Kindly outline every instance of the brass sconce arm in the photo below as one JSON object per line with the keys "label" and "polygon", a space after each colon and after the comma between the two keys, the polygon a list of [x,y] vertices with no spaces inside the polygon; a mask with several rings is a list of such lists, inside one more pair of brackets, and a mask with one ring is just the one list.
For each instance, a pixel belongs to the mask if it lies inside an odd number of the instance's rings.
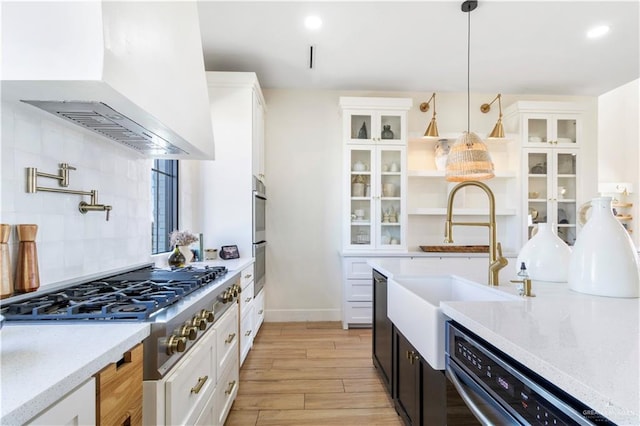
{"label": "brass sconce arm", "polygon": [[501,94],[499,94],[489,103],[485,103],[481,105],[480,109],[482,113],[487,113],[491,110],[491,106],[497,99],[499,107],[499,117],[497,122],[492,131],[487,138],[504,138],[504,130],[502,122],[503,113],[502,112],[501,98]]}
{"label": "brass sconce arm", "polygon": [[424,137],[439,137],[436,120],[436,93],[434,92],[427,102],[422,102],[419,107],[422,112],[426,112],[429,110],[430,104],[433,100],[433,111],[431,120],[424,134]]}

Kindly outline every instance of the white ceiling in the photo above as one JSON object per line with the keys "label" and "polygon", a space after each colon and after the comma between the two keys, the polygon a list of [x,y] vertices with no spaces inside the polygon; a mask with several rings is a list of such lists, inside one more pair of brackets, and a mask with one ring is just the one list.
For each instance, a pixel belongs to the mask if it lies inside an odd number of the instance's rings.
{"label": "white ceiling", "polygon": [[[200,1],[201,28],[206,68],[211,71],[255,71],[264,88],[288,88],[397,91],[467,91],[467,13],[460,11],[461,1],[284,1]],[[640,1],[480,1],[477,9],[471,13],[471,91],[496,92],[519,94],[599,95],[639,77]],[[597,23],[611,26],[611,32],[602,39],[592,40],[586,38],[586,31]],[[313,33],[304,28],[303,19],[310,14],[319,15],[323,21],[322,29]],[[308,68],[310,44],[316,47],[315,69]]]}

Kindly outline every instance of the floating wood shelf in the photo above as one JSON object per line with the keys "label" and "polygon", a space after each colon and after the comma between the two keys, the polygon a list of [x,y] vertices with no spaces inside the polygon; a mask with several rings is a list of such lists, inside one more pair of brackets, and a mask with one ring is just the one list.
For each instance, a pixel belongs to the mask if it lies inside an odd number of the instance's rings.
{"label": "floating wood shelf", "polygon": [[441,245],[439,246],[419,246],[423,252],[442,252],[453,253],[457,252],[462,253],[489,253],[489,245]]}

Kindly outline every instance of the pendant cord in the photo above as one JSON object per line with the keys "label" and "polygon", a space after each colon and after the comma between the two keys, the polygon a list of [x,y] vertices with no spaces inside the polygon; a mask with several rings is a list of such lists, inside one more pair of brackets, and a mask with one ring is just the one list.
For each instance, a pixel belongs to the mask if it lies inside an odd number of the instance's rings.
{"label": "pendant cord", "polygon": [[467,46],[467,133],[471,132],[470,131],[470,15],[472,14],[468,11],[468,23]]}

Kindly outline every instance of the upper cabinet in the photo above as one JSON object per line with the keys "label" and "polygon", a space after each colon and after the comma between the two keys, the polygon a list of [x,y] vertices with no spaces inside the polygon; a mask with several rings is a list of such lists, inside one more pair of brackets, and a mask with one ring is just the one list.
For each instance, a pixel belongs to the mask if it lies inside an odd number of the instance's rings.
{"label": "upper cabinet", "polygon": [[344,111],[343,119],[345,142],[355,144],[366,144],[377,143],[406,145],[407,139],[407,111],[411,105],[407,106],[407,102],[413,102],[409,99],[387,98],[367,98],[341,97],[340,104]]}
{"label": "upper cabinet", "polygon": [[534,147],[579,147],[582,141],[582,118],[585,110],[577,104],[561,102],[535,102],[521,101],[509,106],[505,111],[505,122],[510,129],[517,128],[521,136],[521,142],[523,146]]}
{"label": "upper cabinet", "polygon": [[382,98],[356,98],[342,97],[339,102],[343,110],[344,174],[344,191],[343,215],[344,221],[344,249],[365,250],[406,250],[406,240],[407,216],[406,207],[407,193],[406,140],[407,130],[407,112],[412,104],[412,99]]}

